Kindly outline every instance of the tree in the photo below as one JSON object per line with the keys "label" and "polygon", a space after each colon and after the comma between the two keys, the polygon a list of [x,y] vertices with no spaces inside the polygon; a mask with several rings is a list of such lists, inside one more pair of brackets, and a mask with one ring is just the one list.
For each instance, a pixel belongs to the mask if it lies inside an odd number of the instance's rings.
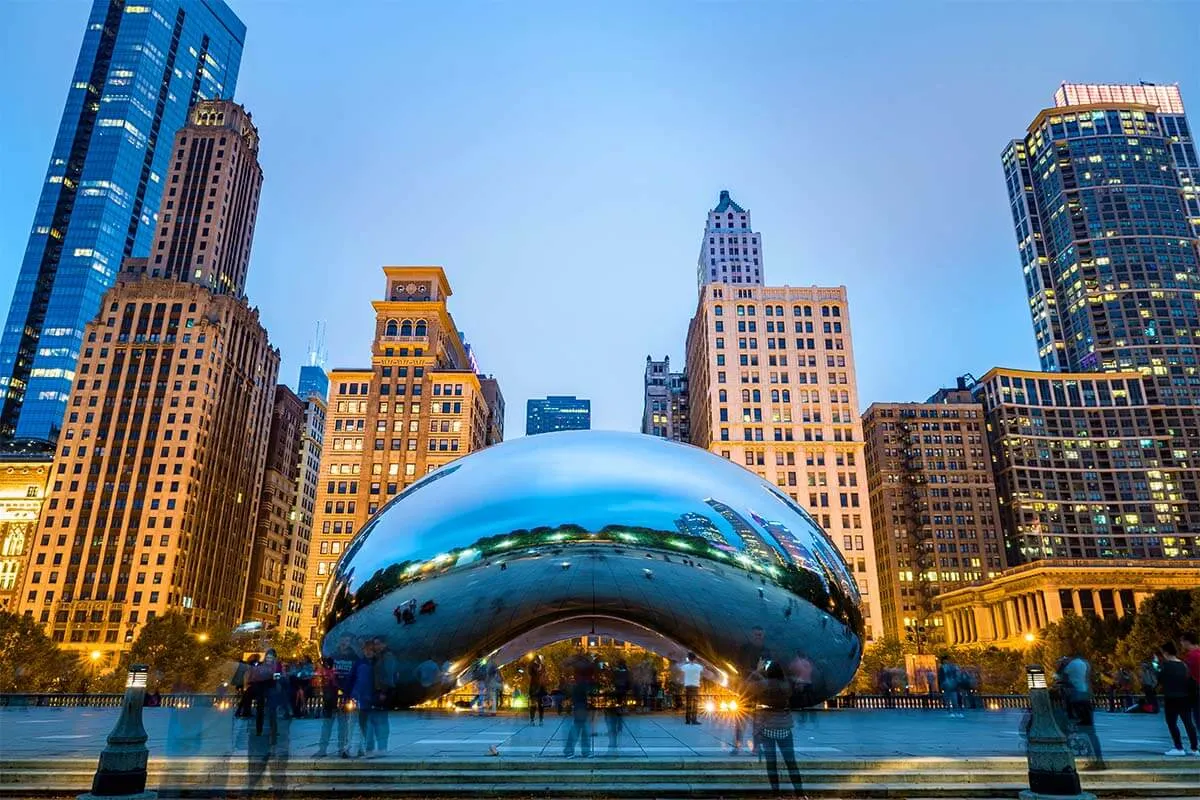
{"label": "tree", "polygon": [[209,642],[201,642],[181,614],[169,613],[148,621],[142,628],[131,649],[130,664],[146,664],[149,668],[148,686],[168,691],[197,691],[205,688],[213,649]]}
{"label": "tree", "polygon": [[1196,632],[1200,625],[1200,590],[1165,589],[1155,593],[1146,599],[1139,608],[1131,628],[1118,644],[1116,651],[1116,660],[1122,666],[1132,668],[1153,655],[1165,641],[1177,642],[1181,634],[1186,631]]}
{"label": "tree", "polygon": [[0,612],[0,692],[39,692],[63,690],[78,683],[81,673],[78,657],[60,649],[32,619],[7,612]]}
{"label": "tree", "polygon": [[1095,675],[1111,673],[1115,668],[1115,657],[1118,643],[1129,631],[1133,623],[1133,617],[1118,619],[1102,619],[1092,614],[1075,615],[1071,614],[1044,628],[1039,635],[1039,641],[1031,650],[1031,663],[1040,663],[1047,672],[1052,672],[1061,658],[1080,655],[1090,662]]}

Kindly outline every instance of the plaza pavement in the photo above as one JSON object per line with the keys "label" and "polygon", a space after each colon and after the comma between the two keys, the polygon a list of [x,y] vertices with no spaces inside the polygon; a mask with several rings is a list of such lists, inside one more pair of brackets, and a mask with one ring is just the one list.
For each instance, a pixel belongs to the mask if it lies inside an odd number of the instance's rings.
{"label": "plaza pavement", "polygon": [[[935,711],[839,710],[796,715],[795,742],[799,760],[849,760],[914,757],[1015,757],[1023,755],[1019,711],[972,711],[960,720]],[[493,746],[501,756],[560,758],[570,717],[547,715],[544,726],[530,726],[526,717],[510,711],[490,718],[464,713],[437,713],[428,720],[411,711],[389,714],[391,733],[387,760],[421,761],[441,759],[487,758]],[[94,758],[100,752],[120,710],[116,708],[0,708],[0,762],[34,759]],[[247,721],[234,719],[230,710],[146,708],[143,714],[151,757],[196,756],[222,757],[247,752]],[[681,714],[626,715],[617,753],[624,759],[728,758],[733,721],[726,715],[705,718],[701,726],[685,726]],[[1161,715],[1098,713],[1096,726],[1107,758],[1158,758],[1171,744]],[[286,725],[286,741],[292,765],[315,757],[322,721],[299,718]],[[609,752],[604,716],[597,712],[592,726],[597,756]],[[359,735],[351,719],[352,749],[357,747]],[[336,727],[330,755],[336,757]]]}

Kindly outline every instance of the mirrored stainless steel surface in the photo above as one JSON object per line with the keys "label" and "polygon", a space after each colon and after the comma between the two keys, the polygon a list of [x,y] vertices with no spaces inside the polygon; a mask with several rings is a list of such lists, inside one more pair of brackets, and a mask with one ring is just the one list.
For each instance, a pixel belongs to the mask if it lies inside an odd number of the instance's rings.
{"label": "mirrored stainless steel surface", "polygon": [[389,502],[366,526],[338,562],[326,593],[324,651],[329,655],[345,637],[384,636],[400,662],[402,703],[416,703],[439,690],[420,686],[416,666],[430,659],[462,675],[479,657],[513,658],[531,647],[590,629],[667,650],[663,642],[676,643],[672,658],[690,649],[727,677],[736,678],[738,655],[756,626],[763,629],[767,658],[811,661],[814,700],[834,695],[850,681],[860,659],[863,626],[857,585],[841,554],[808,513],[783,492],[752,473],[702,449],[637,434],[577,430],[518,439],[469,455],[425,477]]}

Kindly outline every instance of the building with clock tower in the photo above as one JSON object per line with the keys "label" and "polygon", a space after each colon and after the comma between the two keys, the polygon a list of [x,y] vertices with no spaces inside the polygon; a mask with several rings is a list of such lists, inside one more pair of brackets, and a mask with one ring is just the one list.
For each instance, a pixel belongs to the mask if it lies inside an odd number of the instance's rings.
{"label": "building with clock tower", "polygon": [[502,434],[503,399],[496,379],[477,373],[446,303],[452,291],[441,266],[384,266],[384,299],[374,301],[375,325],[370,367],[332,369],[307,581],[304,593],[301,632],[311,637],[319,636],[319,611],[324,589],[340,556],[371,515],[421,477],[459,457],[500,441]]}

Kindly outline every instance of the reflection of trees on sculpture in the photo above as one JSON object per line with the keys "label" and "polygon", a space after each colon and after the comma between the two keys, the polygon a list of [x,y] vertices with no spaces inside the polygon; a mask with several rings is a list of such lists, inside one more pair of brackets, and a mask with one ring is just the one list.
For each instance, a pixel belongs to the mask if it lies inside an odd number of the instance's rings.
{"label": "reflection of trees on sculpture", "polygon": [[[731,553],[728,549],[700,536],[683,534],[678,530],[661,530],[645,526],[606,525],[594,534],[575,522],[562,525],[520,529],[481,538],[469,545],[425,560],[409,560],[393,564],[375,573],[352,595],[347,589],[346,576],[337,575],[331,584],[326,609],[326,627],[330,628],[348,615],[366,607],[398,588],[441,575],[480,560],[515,560],[534,552],[572,544],[602,544],[620,547],[638,547],[689,557],[704,558],[731,569],[743,569],[781,587],[829,614],[858,633],[863,630],[863,619],[857,603],[841,585],[845,579],[831,586],[819,576],[791,562],[780,553],[774,564],[766,564],[749,553]],[[341,562],[348,563],[355,550],[366,540],[371,527],[369,523]]]}

